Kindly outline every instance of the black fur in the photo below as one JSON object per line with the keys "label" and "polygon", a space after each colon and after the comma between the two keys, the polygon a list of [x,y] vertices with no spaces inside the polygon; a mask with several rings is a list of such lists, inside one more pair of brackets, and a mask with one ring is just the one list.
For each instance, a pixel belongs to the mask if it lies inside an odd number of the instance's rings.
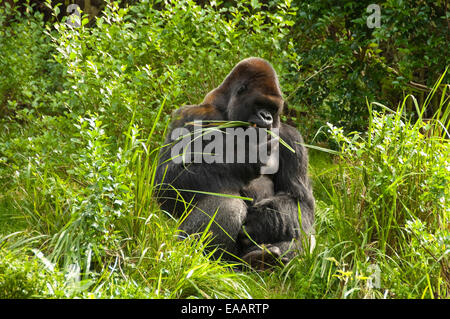
{"label": "black fur", "polygon": [[[295,128],[280,122],[279,118],[284,104],[275,71],[266,61],[258,58],[250,58],[240,62],[231,72],[220,86],[208,94],[203,103],[197,106],[185,106],[175,112],[174,119],[161,152],[155,179],[160,187],[157,196],[162,208],[178,217],[187,210],[193,208],[180,227],[187,235],[202,231],[210,221],[211,217],[216,213],[211,229],[214,236],[212,244],[218,246],[228,253],[226,258],[250,256],[249,252],[260,249],[255,243],[266,245],[288,259],[293,257],[299,248],[299,240],[303,234],[313,234],[314,212],[314,200],[307,170],[308,160],[307,151],[302,145],[303,139]],[[261,163],[205,163],[175,164],[171,159],[171,149],[175,142],[171,138],[171,132],[176,128],[185,127],[192,133],[195,129],[191,122],[197,120],[251,121],[260,109],[270,110],[274,120],[270,128],[279,128],[280,137],[294,149],[295,153],[280,144],[279,149],[279,169],[274,175],[260,175]],[[192,191],[217,193],[254,198],[252,202],[241,199],[209,195]],[[299,222],[298,211],[301,211],[301,228]],[[186,207],[186,203],[190,203],[191,207]],[[179,200],[181,194],[183,201]]]}

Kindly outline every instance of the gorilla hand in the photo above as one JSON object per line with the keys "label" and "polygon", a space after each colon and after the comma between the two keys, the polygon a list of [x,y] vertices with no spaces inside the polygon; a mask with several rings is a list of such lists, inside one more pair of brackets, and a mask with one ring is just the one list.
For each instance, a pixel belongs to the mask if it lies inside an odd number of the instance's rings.
{"label": "gorilla hand", "polygon": [[257,244],[265,244],[289,241],[294,238],[298,238],[300,229],[296,206],[292,198],[287,195],[281,194],[258,201],[252,206],[248,208],[248,214],[238,238],[241,246],[244,251]]}

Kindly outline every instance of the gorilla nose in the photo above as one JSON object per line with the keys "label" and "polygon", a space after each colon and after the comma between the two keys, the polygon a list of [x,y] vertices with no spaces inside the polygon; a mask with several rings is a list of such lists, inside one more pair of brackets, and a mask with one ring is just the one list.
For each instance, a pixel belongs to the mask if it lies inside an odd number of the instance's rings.
{"label": "gorilla nose", "polygon": [[264,109],[257,111],[257,115],[261,122],[262,122],[260,126],[268,128],[272,125],[273,121],[273,119],[272,114],[268,111]]}

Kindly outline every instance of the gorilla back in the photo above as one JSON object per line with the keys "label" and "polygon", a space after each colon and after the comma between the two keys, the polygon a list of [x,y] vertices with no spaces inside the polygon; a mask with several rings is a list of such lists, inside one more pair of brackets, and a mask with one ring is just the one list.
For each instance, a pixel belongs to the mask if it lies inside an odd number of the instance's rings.
{"label": "gorilla back", "polygon": [[[186,235],[202,232],[215,216],[209,230],[213,233],[212,247],[218,247],[216,255],[222,254],[225,259],[233,260],[238,258],[247,262],[255,268],[262,268],[280,261],[286,262],[300,250],[301,239],[314,234],[314,200],[307,170],[308,158],[301,134],[294,128],[279,121],[284,102],[276,73],[268,62],[259,58],[249,58],[238,63],[224,80],[221,85],[208,93],[201,104],[182,107],[176,111],[163,147],[160,151],[156,177],[159,189],[157,197],[162,209],[176,216],[187,213],[180,227]],[[227,140],[212,152],[216,155],[220,154],[227,156],[231,152],[247,151],[243,161],[188,161],[198,155],[188,147],[181,156],[183,160],[174,156],[181,140],[190,135],[203,138],[190,140],[194,145],[198,139],[203,155],[212,151],[205,146],[206,141],[219,139],[221,133],[225,133],[224,124],[231,120],[246,135],[245,144],[236,145],[234,141]],[[269,160],[264,161],[258,157],[256,161],[250,159],[254,149],[259,150],[263,146],[269,149]],[[277,167],[277,171],[262,174],[262,168],[269,162]],[[279,136],[290,148],[278,144],[273,132],[278,132]],[[252,130],[268,132],[266,139],[254,134]],[[184,134],[174,134],[181,129]],[[253,200],[243,200],[244,196]],[[248,137],[258,136],[256,140]]]}

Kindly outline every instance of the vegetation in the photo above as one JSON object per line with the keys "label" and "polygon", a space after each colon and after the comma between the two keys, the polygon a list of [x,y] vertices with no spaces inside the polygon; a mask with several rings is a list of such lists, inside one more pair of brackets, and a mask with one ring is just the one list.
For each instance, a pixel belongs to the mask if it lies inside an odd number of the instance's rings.
{"label": "vegetation", "polygon": [[[364,1],[334,1],[330,11],[328,1],[213,2],[206,5],[185,1],[142,1],[129,5],[109,1],[96,19],[81,16],[80,27],[69,26],[59,4],[45,2],[52,17],[25,1],[0,1],[0,298],[422,298],[448,298],[450,293],[450,163],[449,128],[448,23],[450,16],[446,1],[383,1],[380,28],[370,29],[366,26],[367,11]],[[316,200],[316,248],[273,272],[236,272],[231,264],[209,259],[203,249],[210,238],[208,234],[182,241],[177,240],[177,221],[158,207],[152,196],[157,154],[172,111],[182,105],[199,103],[207,92],[219,84],[235,63],[248,56],[260,56],[270,61],[277,71],[289,108],[283,119],[298,126],[310,148],[310,168]]]}

